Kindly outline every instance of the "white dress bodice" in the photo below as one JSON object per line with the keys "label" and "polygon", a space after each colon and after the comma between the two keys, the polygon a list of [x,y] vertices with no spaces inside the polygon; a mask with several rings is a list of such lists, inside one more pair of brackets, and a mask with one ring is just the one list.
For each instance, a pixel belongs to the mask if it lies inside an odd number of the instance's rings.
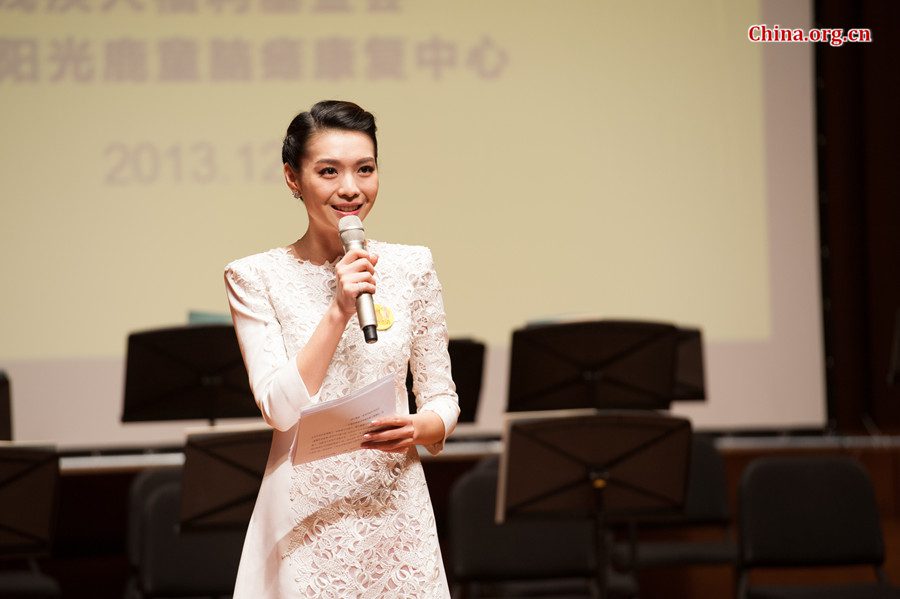
{"label": "white dress bodice", "polygon": [[[370,241],[369,249],[378,255],[375,302],[390,308],[395,320],[389,329],[380,331],[377,344],[365,344],[355,316],[348,322],[317,394],[309,395],[293,359],[309,339],[333,299],[336,284],[334,264],[317,265],[297,258],[286,248],[278,248],[233,262],[226,267],[225,277],[232,314],[255,397],[265,420],[275,429],[267,469],[248,530],[234,595],[235,599],[266,597],[413,597],[449,597],[428,490],[415,449],[402,454],[361,450],[305,464],[293,464],[290,456],[303,406],[340,397],[385,376],[394,375],[397,413],[408,414],[405,381],[408,363],[412,373],[418,411],[433,411],[444,421],[445,439],[454,428],[459,411],[447,351],[447,330],[440,287],[428,248]],[[427,448],[431,453],[440,452],[443,441]]]}

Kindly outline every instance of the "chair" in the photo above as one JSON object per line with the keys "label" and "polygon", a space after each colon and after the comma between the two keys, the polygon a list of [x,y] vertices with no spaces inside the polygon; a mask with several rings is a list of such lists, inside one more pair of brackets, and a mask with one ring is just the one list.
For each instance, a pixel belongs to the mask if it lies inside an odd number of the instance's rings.
{"label": "chair", "polygon": [[127,531],[127,552],[131,573],[125,594],[126,598],[139,598],[143,596],[139,588],[138,576],[141,563],[141,548],[144,536],[143,521],[143,505],[146,501],[149,494],[159,487],[171,482],[181,482],[182,468],[177,466],[169,467],[148,468],[139,473],[132,482],[129,491],[129,499]]}
{"label": "chair", "polygon": [[[711,438],[695,434],[692,440],[688,486],[683,514],[674,517],[649,520],[645,519],[632,523],[630,542],[617,544],[613,551],[614,562],[619,567],[638,570],[648,568],[687,565],[732,565],[736,563],[738,551],[736,543],[726,534],[731,520],[728,506],[725,468],[723,460]],[[636,534],[642,530],[684,529],[688,527],[712,527],[723,530],[722,540],[706,541],[637,541]]]}
{"label": "chair", "polygon": [[[481,391],[483,376],[485,352],[485,343],[469,339],[450,339],[448,346],[448,352],[450,356],[452,377],[456,386],[460,409],[459,422],[475,422]],[[415,397],[412,390],[412,374],[408,370],[406,382],[410,413],[416,413]]]}
{"label": "chair", "polygon": [[[57,581],[39,571],[35,558],[49,554],[51,550],[55,522],[59,475],[57,454],[54,448],[1,445],[0,450],[0,557],[4,562],[0,571],[0,597],[22,599],[52,599],[63,596]],[[26,568],[19,567],[18,562],[25,562]]]}
{"label": "chair", "polygon": [[[538,520],[510,522],[498,526],[494,521],[498,470],[497,458],[490,458],[481,462],[458,479],[451,488],[449,518],[450,546],[449,554],[455,597],[590,597],[595,573],[595,560],[593,544],[593,525],[590,520],[551,518]],[[613,596],[635,596],[636,588],[633,580],[615,577],[610,580],[610,591]]]}
{"label": "chair", "polygon": [[[740,562],[738,584],[738,599],[876,599],[900,597],[900,592],[889,584],[881,567],[885,556],[880,521],[871,482],[866,472],[856,460],[845,457],[784,457],[762,458],[751,463],[743,473],[739,489],[740,507]],[[807,586],[755,586],[750,583],[750,571],[759,568],[797,568],[846,566],[867,565],[873,567],[875,580],[869,583]]]}
{"label": "chair", "polygon": [[128,551],[134,574],[125,592],[128,599],[147,599],[159,597],[226,597],[232,594],[245,533],[242,529],[183,533],[179,529],[179,517],[181,497],[181,468],[160,468],[143,471],[133,482],[130,499]]}

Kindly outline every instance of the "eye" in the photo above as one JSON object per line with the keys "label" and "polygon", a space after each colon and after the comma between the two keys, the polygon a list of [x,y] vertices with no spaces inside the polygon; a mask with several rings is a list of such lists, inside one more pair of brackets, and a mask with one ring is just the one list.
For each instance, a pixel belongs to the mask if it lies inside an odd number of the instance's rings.
{"label": "eye", "polygon": [[375,172],[375,170],[374,166],[370,165],[367,165],[360,167],[359,172],[367,174],[371,174],[371,173]]}
{"label": "eye", "polygon": [[337,170],[333,167],[329,166],[321,169],[317,172],[322,176],[333,175],[337,174]]}

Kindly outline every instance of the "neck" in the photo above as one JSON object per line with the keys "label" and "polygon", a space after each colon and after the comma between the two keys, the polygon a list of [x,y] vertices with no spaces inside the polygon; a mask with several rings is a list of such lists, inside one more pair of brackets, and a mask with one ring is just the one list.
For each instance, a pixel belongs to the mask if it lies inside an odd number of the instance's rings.
{"label": "neck", "polygon": [[344,251],[339,236],[336,231],[319,232],[310,227],[306,232],[298,241],[293,244],[294,249],[298,256],[304,259],[320,263],[324,263],[334,261],[343,255]]}

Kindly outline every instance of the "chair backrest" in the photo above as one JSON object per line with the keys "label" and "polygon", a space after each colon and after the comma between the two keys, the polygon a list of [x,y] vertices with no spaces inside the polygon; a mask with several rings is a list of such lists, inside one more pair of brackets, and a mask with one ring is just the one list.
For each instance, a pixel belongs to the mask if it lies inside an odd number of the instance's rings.
{"label": "chair backrest", "polygon": [[[457,339],[449,339],[448,350],[451,362],[451,374],[456,387],[460,409],[459,422],[475,422],[480,398],[483,378],[485,351],[485,344],[471,339]],[[406,383],[409,401],[410,414],[416,411],[415,399],[412,389],[412,376],[408,370]]]}
{"label": "chair backrest", "polygon": [[141,544],[144,535],[143,524],[143,509],[148,497],[154,490],[171,482],[180,483],[183,469],[179,466],[149,468],[142,471],[134,478],[129,490],[129,498],[127,540],[127,550],[130,565],[135,569],[139,566]]}
{"label": "chair backrest", "polygon": [[141,527],[143,531],[139,549],[138,578],[139,586],[145,597],[197,596],[213,596],[230,595],[233,591],[244,538],[244,531],[229,530],[182,533],[178,529],[181,494],[181,483],[176,481],[171,481],[154,488],[146,497],[143,505]]}
{"label": "chair backrest", "polygon": [[730,520],[730,513],[727,496],[727,483],[724,461],[712,439],[706,436],[695,434],[692,439],[691,459],[688,486],[685,502],[684,519],[689,524],[728,524]]}
{"label": "chair backrest", "polygon": [[474,581],[491,581],[565,577],[587,577],[593,575],[595,567],[591,521],[575,519],[554,519],[508,522],[500,526],[494,523],[497,482],[497,460],[490,460],[465,473],[454,483],[450,496],[449,526],[450,534],[450,554],[453,578],[459,582]]}
{"label": "chair backrest", "polygon": [[851,458],[840,456],[762,458],[751,463],[744,471],[740,485],[740,537],[741,563],[744,568],[825,565],[881,565],[884,560],[884,547],[878,511],[870,478],[859,462]]}

